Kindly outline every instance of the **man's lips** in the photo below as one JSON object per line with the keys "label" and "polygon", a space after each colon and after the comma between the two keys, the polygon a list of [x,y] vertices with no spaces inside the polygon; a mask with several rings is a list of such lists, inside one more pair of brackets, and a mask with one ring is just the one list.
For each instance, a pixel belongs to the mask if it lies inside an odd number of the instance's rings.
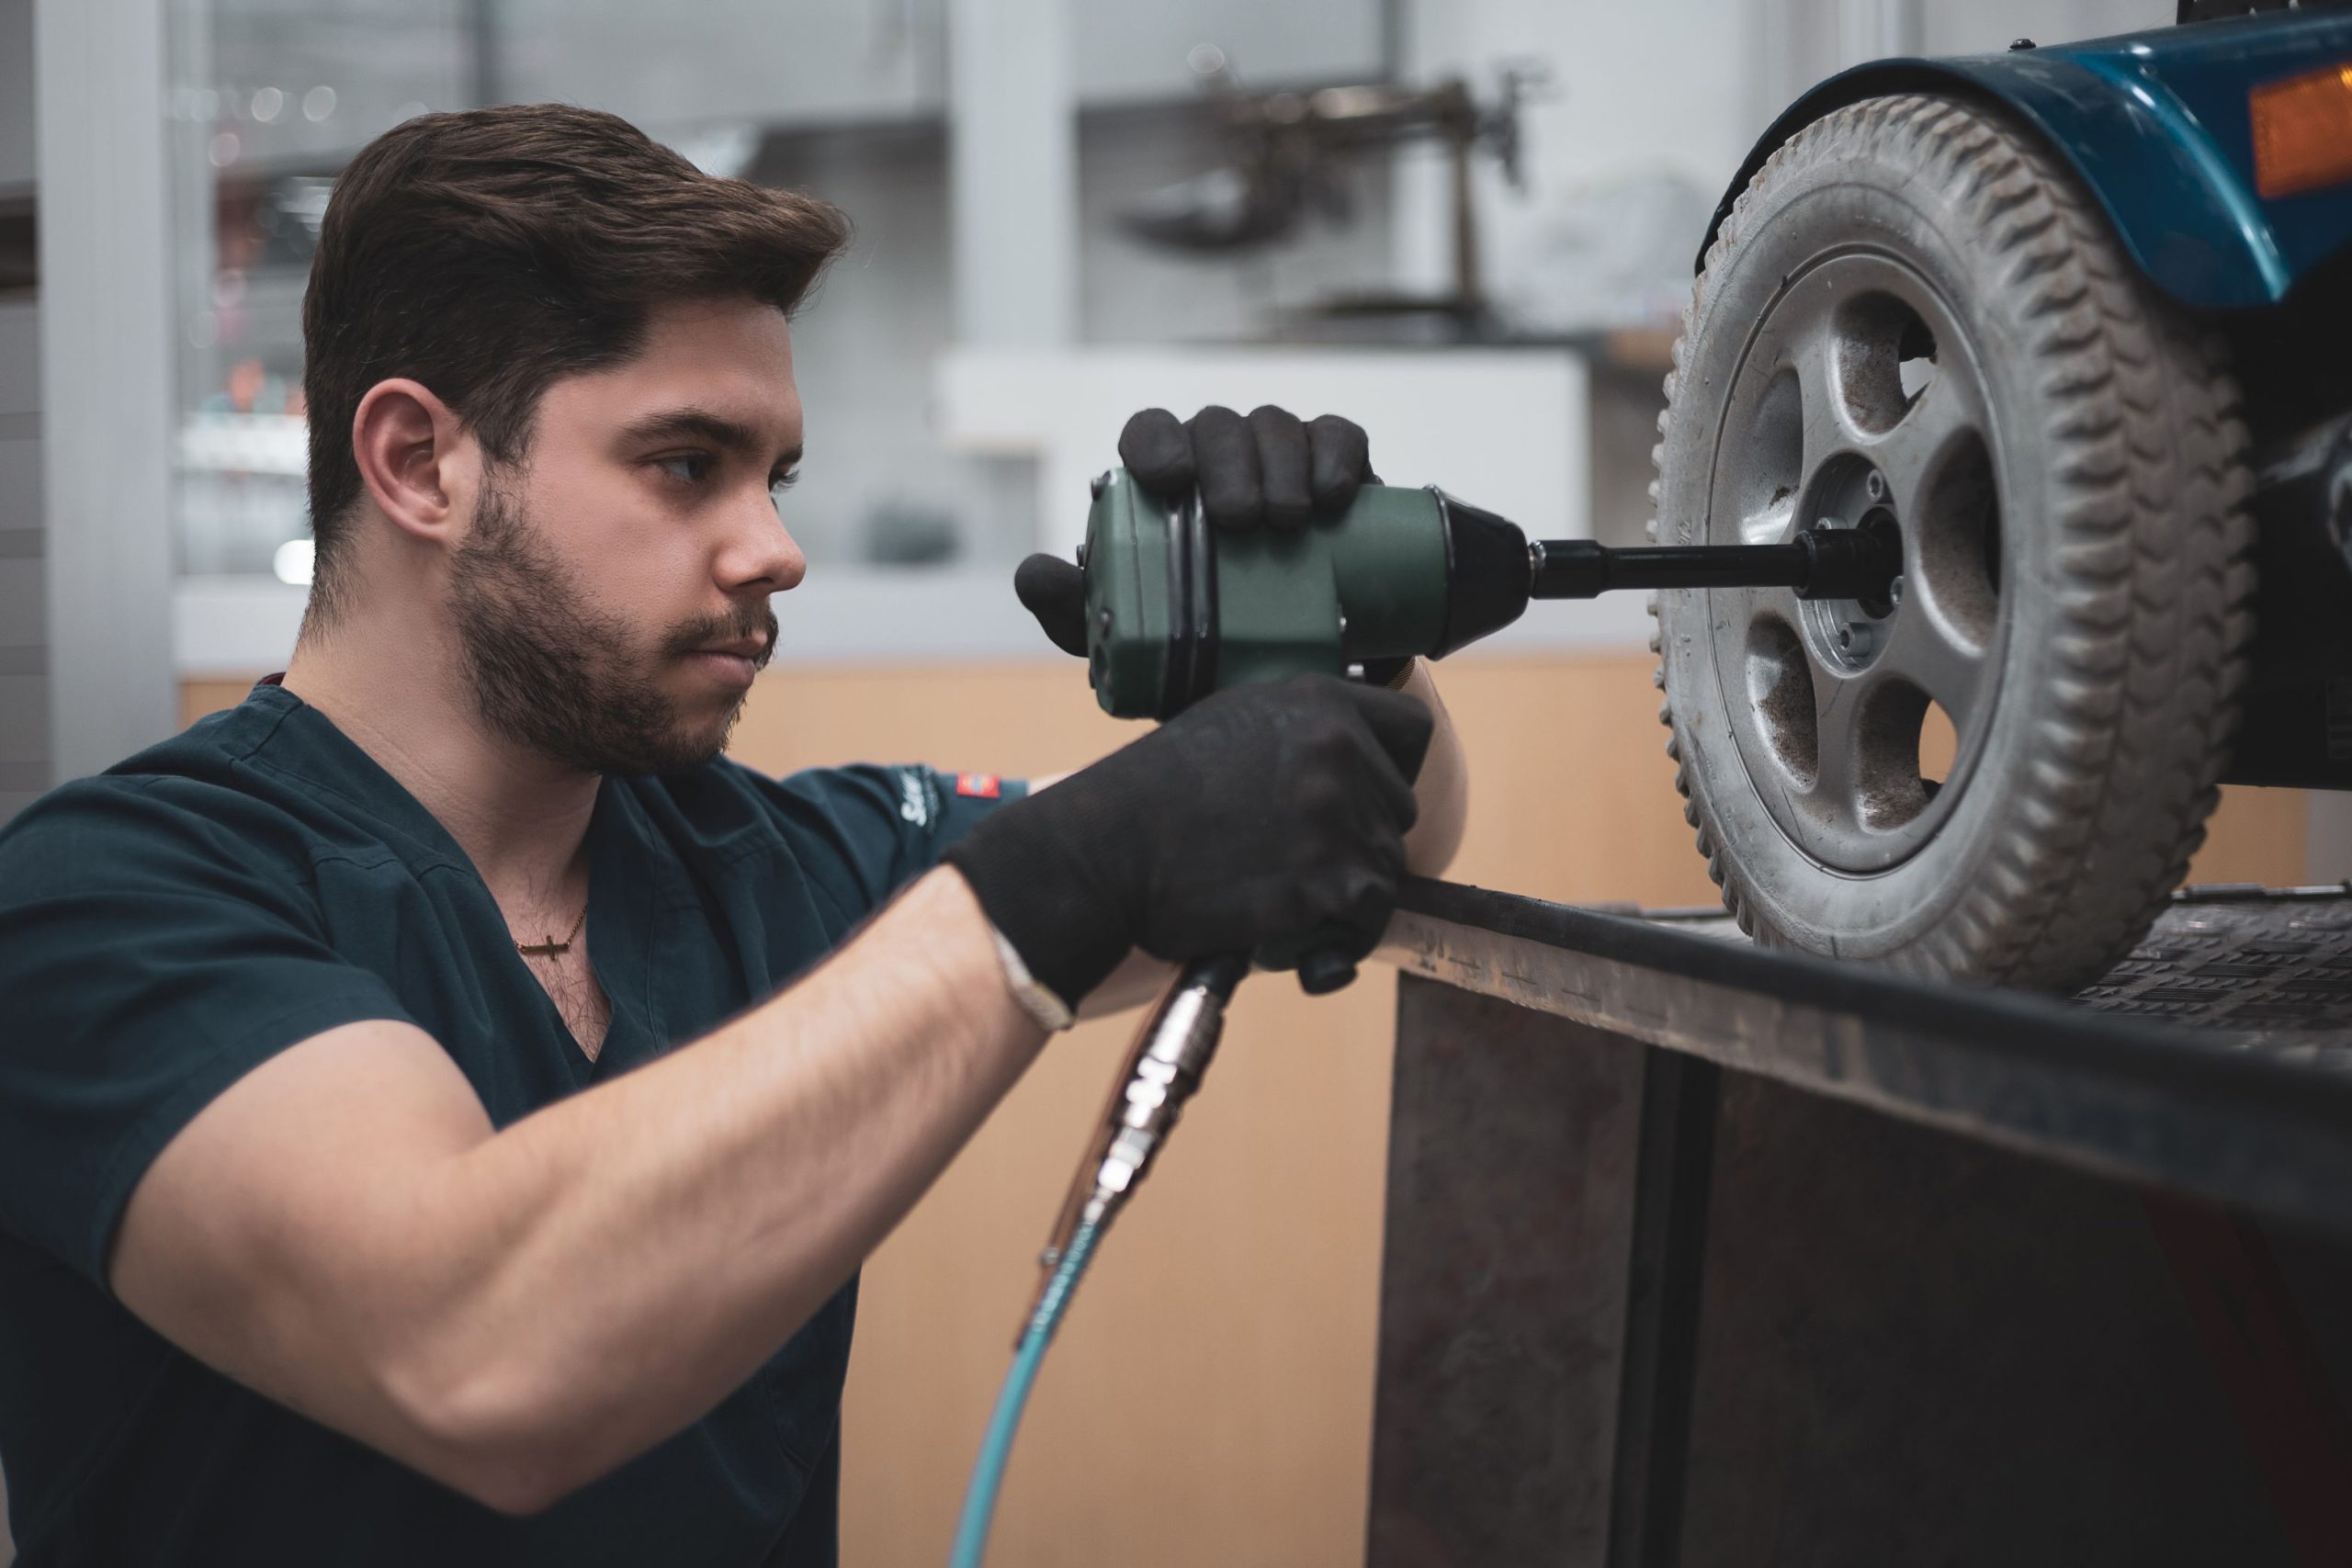
{"label": "man's lips", "polygon": [[691,650],[689,657],[707,670],[719,674],[730,682],[748,686],[764,661],[765,643],[760,640],[749,640],[700,648]]}

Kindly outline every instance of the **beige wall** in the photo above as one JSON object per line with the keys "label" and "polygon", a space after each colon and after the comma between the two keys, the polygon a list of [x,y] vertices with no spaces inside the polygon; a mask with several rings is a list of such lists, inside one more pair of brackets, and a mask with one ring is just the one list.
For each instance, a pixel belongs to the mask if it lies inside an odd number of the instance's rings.
{"label": "beige wall", "polygon": [[[1106,1243],[1033,1398],[997,1523],[994,1561],[1039,1568],[1060,1565],[1339,1564],[1363,1561],[1394,976],[1373,968],[1341,996],[1309,1002],[1283,977],[1260,977],[1244,989],[1216,1069],[1153,1181]],[[944,1562],[967,1471],[1035,1280],[1033,1262],[1132,1024],[1113,1020],[1059,1040],[869,1266],[845,1414],[844,1554],[850,1568],[895,1568]],[[1442,680],[1473,761],[1472,822],[1455,878],[1566,900],[1708,905],[1714,897],[1673,792],[1645,658],[1457,662]],[[970,670],[776,671],[763,679],[736,738],[736,755],[770,771],[849,760],[917,761],[1023,776],[1078,766],[1133,732],[1097,712],[1073,664]],[[2192,874],[2201,880],[2301,881],[2306,814],[2298,793],[2231,791]],[[242,696],[244,682],[191,683],[184,694],[189,717]]]}

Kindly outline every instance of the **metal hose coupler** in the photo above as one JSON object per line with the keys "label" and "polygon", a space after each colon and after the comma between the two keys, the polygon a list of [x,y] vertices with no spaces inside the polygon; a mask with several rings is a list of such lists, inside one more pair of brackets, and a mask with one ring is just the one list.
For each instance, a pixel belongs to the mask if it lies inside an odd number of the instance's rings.
{"label": "metal hose coupler", "polygon": [[1114,1086],[1113,1095],[1072,1183],[1040,1261],[1044,1275],[1038,1290],[1041,1299],[1074,1234],[1084,1222],[1105,1229],[1145,1175],[1200,1083],[1221,1037],[1227,1001],[1250,966],[1247,955],[1230,954],[1193,961],[1169,987],[1146,1020]]}

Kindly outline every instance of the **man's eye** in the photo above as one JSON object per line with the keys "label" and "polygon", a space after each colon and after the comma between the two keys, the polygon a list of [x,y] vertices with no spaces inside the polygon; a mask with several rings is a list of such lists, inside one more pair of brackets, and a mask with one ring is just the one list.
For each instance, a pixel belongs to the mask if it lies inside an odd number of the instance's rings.
{"label": "man's eye", "polygon": [[797,469],[771,479],[770,489],[772,496],[779,497],[797,483],[800,476]]}
{"label": "man's eye", "polygon": [[655,465],[671,477],[686,485],[698,486],[707,479],[714,465],[713,460],[708,454],[683,454],[656,459]]}

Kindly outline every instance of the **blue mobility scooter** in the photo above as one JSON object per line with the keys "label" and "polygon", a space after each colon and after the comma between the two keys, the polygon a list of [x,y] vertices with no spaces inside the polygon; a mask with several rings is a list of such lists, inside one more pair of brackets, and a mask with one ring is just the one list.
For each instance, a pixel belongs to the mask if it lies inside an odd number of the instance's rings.
{"label": "blue mobility scooter", "polygon": [[1665,719],[1689,818],[1728,906],[1758,941],[1964,980],[2048,987],[2079,985],[2128,952],[2184,874],[2222,782],[2352,786],[2352,7],[2214,16],[2211,3],[2184,3],[2179,24],[2143,34],[1973,58],[1881,60],[1822,82],[1770,126],[1732,183],[1705,238],[1660,421],[1653,533],[1662,543],[1772,543],[1809,529],[1868,528],[1900,542],[1903,575],[1874,602],[1800,602],[1783,589],[1664,593],[1655,606]]}

